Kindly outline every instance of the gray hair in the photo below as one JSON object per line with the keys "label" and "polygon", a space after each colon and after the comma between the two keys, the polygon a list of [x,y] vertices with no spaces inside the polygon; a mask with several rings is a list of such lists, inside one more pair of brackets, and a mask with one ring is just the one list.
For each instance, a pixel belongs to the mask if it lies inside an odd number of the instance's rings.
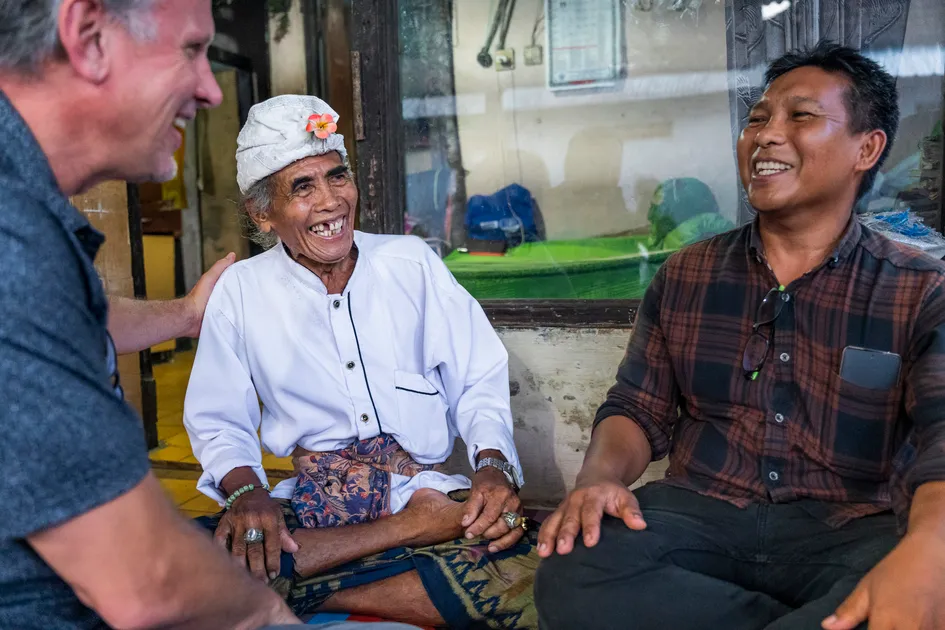
{"label": "gray hair", "polygon": [[[61,47],[58,30],[58,15],[62,0],[0,0],[0,71],[12,71],[27,75],[35,75],[43,63],[52,57],[61,53]],[[134,36],[142,39],[153,36],[153,26],[147,18],[146,14],[155,0],[101,0],[106,12],[123,23]]]}
{"label": "gray hair", "polygon": [[266,250],[272,247],[278,242],[278,237],[272,232],[261,231],[252,216],[264,217],[271,212],[275,193],[275,179],[272,174],[253,184],[241,197],[239,204],[239,211],[241,220],[248,238]]}

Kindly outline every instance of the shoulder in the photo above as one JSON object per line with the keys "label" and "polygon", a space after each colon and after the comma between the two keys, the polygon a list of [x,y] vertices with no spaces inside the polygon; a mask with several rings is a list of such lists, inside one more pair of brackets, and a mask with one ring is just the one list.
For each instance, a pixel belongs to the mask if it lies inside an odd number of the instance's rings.
{"label": "shoulder", "polygon": [[366,253],[372,260],[386,260],[393,263],[399,261],[403,263],[421,265],[428,264],[430,257],[435,257],[433,250],[420,238],[410,235],[383,235],[363,233],[358,233],[358,247]]}
{"label": "shoulder", "polygon": [[[54,236],[58,233],[63,233],[64,229],[44,202],[28,189],[25,183],[0,174],[0,231],[9,236],[15,236],[30,238],[40,238],[44,236]],[[51,229],[54,234],[48,234]]]}
{"label": "shoulder", "polygon": [[864,226],[860,244],[868,254],[879,262],[888,264],[904,272],[913,272],[923,274],[929,274],[933,277],[940,277],[945,276],[945,261],[937,259],[909,245],[895,241]]}
{"label": "shoulder", "polygon": [[748,249],[751,227],[750,223],[743,226],[714,236],[686,247],[671,255],[660,269],[665,274],[677,275],[691,273],[704,272],[736,257],[738,261],[743,261]]}
{"label": "shoulder", "polygon": [[359,234],[359,247],[364,249],[373,266],[382,272],[395,273],[402,279],[412,276],[426,284],[434,286],[442,296],[455,293],[461,287],[445,264],[431,247],[420,238],[410,235],[389,235]]}
{"label": "shoulder", "polygon": [[[84,291],[87,273],[91,273],[91,262],[81,260],[74,239],[64,225],[44,202],[18,183],[6,180],[0,175],[0,265],[4,271],[0,275],[0,287],[3,291],[5,307],[17,306],[11,300],[13,295],[22,295],[26,298],[51,293],[64,297],[78,291]],[[61,203],[68,203],[62,198]]]}
{"label": "shoulder", "polygon": [[214,288],[214,293],[239,293],[242,286],[251,284],[260,278],[271,280],[275,269],[280,266],[280,259],[283,254],[277,249],[282,246],[278,244],[264,252],[243,260],[237,261],[224,271]]}

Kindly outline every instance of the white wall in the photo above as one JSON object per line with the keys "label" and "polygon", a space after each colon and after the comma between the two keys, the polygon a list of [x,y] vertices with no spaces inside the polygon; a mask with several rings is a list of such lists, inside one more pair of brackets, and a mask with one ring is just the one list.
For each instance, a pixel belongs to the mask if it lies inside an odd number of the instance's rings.
{"label": "white wall", "polygon": [[492,3],[481,0],[455,0],[454,59],[460,140],[469,194],[489,194],[515,181],[533,192],[545,218],[549,238],[578,238],[646,228],[650,197],[660,181],[670,177],[697,177],[712,187],[724,215],[734,219],[738,207],[727,88],[724,10],[720,3],[708,2],[696,13],[626,10],[627,79],[612,89],[595,92],[551,93],[546,87],[546,66],[524,66],[523,50],[529,43],[542,0],[518,0],[506,45],[516,50],[516,70],[505,72],[481,68],[475,59],[483,43]]}
{"label": "white wall", "polygon": [[[521,495],[524,503],[530,506],[552,506],[557,504],[572,487],[584,457],[596,411],[611,385],[629,338],[629,330],[539,328],[535,329],[498,329],[499,334],[510,355],[510,382],[516,446],[522,460],[526,481]],[[468,473],[464,449],[458,447],[450,462],[450,468]],[[650,466],[642,481],[662,477],[666,464],[665,460]]]}

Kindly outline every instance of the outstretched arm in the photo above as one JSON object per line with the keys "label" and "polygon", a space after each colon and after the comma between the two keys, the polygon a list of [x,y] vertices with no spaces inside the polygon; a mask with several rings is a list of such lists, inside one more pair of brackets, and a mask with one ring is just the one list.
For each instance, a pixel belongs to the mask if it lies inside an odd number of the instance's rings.
{"label": "outstretched arm", "polygon": [[214,286],[222,273],[235,259],[235,254],[231,253],[210,267],[187,296],[173,300],[139,300],[115,296],[109,297],[109,313],[108,330],[114,340],[117,352],[123,354],[138,352],[155,345],[175,338],[199,336],[204,311]]}

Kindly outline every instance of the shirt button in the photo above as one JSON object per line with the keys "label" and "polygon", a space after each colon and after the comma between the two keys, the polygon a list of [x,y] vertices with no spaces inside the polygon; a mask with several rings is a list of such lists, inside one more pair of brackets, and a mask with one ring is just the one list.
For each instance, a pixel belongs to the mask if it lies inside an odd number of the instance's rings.
{"label": "shirt button", "polygon": [[781,353],[779,359],[783,362],[788,362],[790,359],[790,355],[787,353]]}
{"label": "shirt button", "polygon": [[334,300],[333,305],[334,308],[336,309],[340,308],[341,304],[340,300]]}
{"label": "shirt button", "polygon": [[771,471],[768,476],[770,480],[775,482],[779,480],[779,475],[776,471]]}
{"label": "shirt button", "polygon": [[789,302],[791,298],[789,294],[787,293],[782,293],[781,296],[782,301],[785,302]]}
{"label": "shirt button", "polygon": [[362,414],[360,417],[361,422],[364,423],[368,423],[370,419],[368,415],[366,414]]}
{"label": "shirt button", "polygon": [[779,413],[778,412],[775,416],[775,420],[778,424],[783,423],[785,419],[783,415]]}
{"label": "shirt button", "polygon": [[352,361],[350,361],[346,363],[346,368],[350,370],[355,368],[355,363]]}

